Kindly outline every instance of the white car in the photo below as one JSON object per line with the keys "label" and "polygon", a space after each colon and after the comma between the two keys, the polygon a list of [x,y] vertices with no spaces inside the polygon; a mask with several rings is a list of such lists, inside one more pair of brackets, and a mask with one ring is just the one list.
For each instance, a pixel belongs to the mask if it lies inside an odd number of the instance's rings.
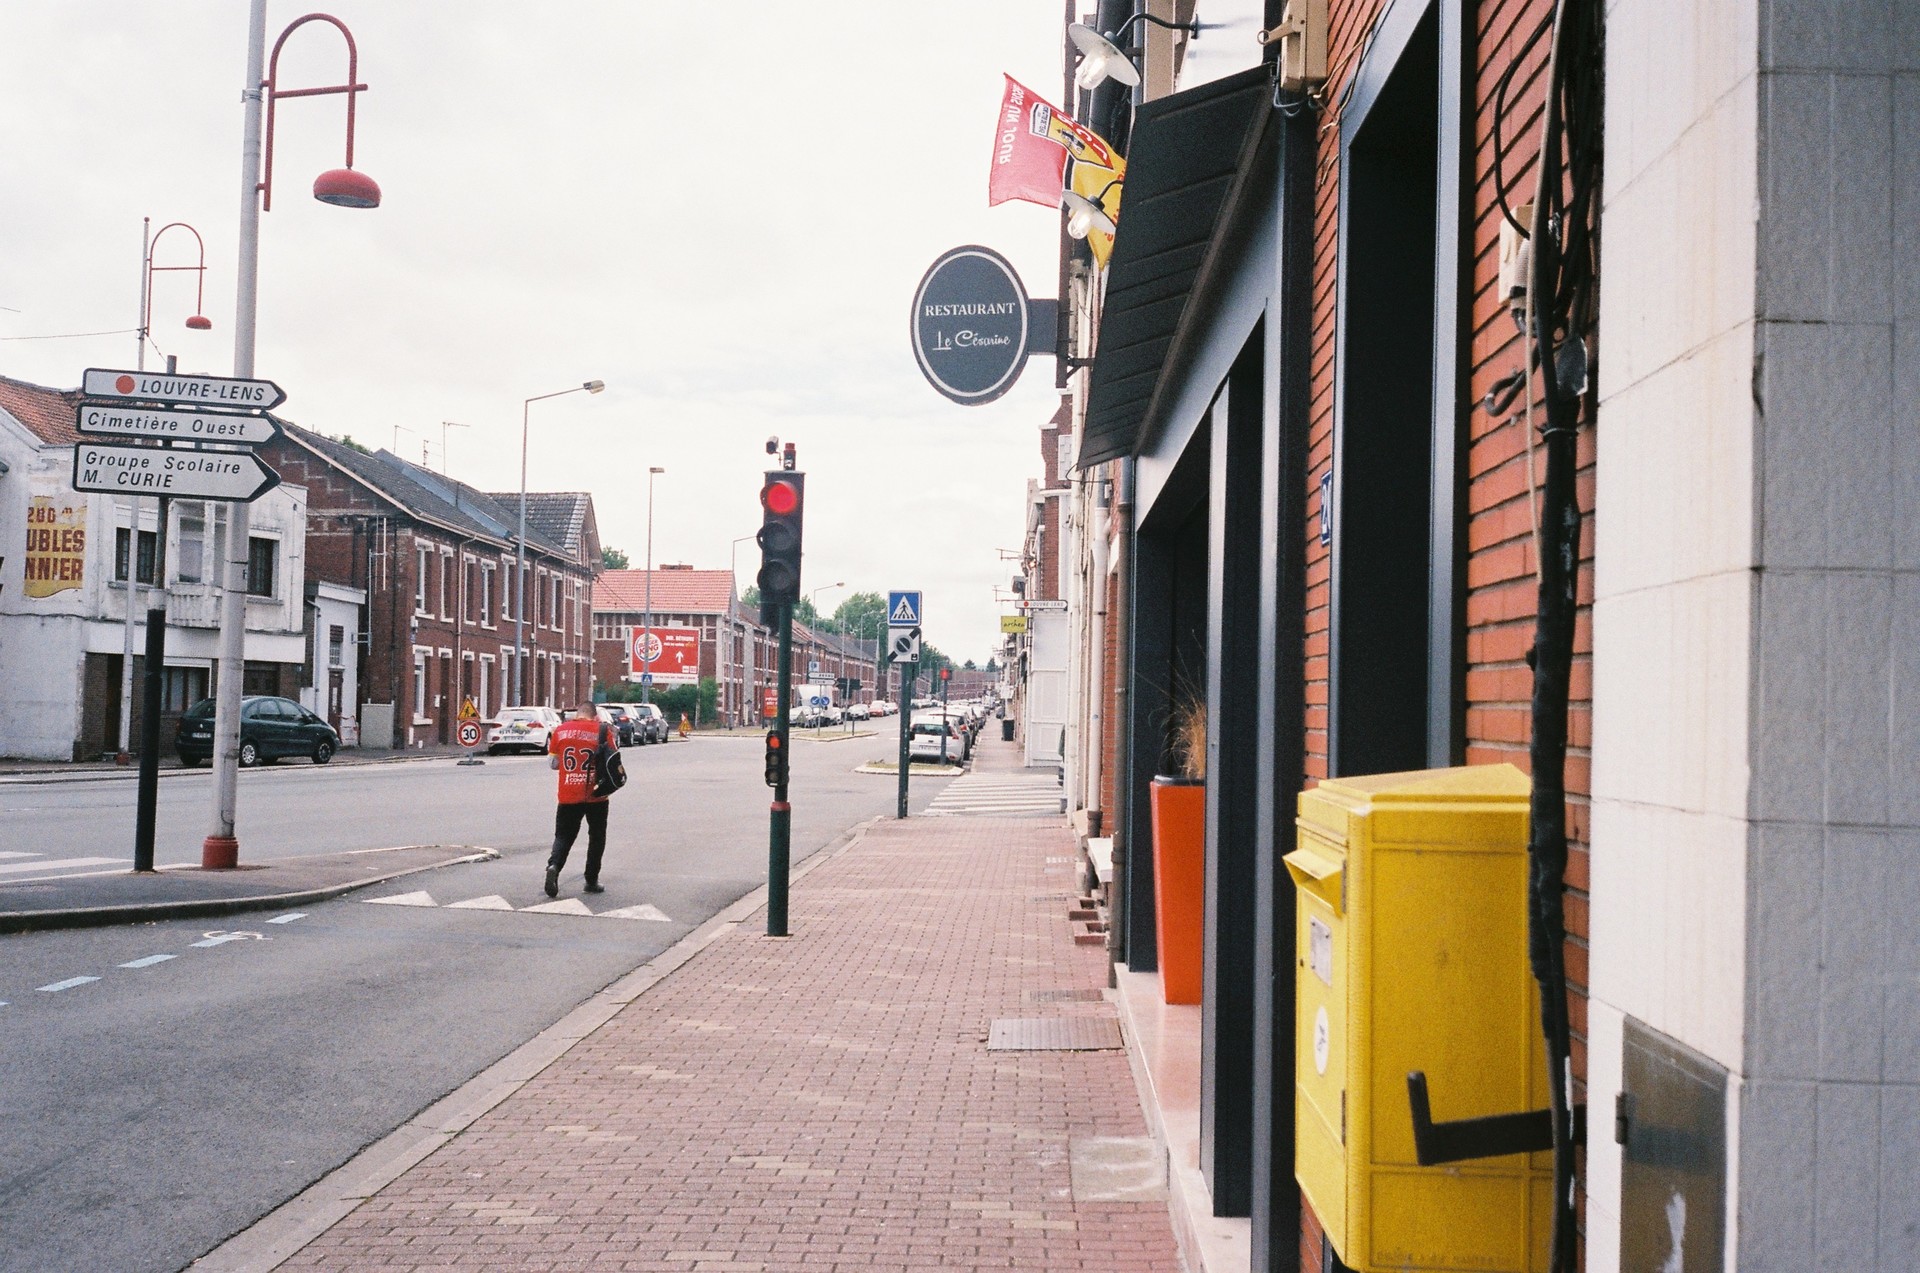
{"label": "white car", "polygon": [[549,706],[503,707],[493,722],[487,736],[487,751],[491,755],[507,750],[526,750],[544,754],[548,749],[552,730],[562,723],[559,713]]}
{"label": "white car", "polygon": [[848,706],[846,710],[846,717],[850,720],[865,720],[870,719],[872,713],[870,708],[867,704],[855,703]]}
{"label": "white car", "polygon": [[949,763],[963,763],[966,747],[966,740],[956,723],[937,714],[914,717],[911,722],[909,741],[909,760],[928,760],[939,762],[943,755]]}

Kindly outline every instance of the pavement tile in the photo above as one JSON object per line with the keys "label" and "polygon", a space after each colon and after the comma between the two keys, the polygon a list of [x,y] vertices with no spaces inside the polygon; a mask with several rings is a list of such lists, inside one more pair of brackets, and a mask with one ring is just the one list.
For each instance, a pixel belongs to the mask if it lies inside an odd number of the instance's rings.
{"label": "pavement tile", "polygon": [[1045,992],[1103,988],[1104,952],[1075,944],[1057,859],[1073,853],[1072,837],[1059,818],[946,818],[880,823],[793,886],[789,939],[766,939],[758,915],[717,939],[458,1136],[413,1167],[287,1262],[287,1268],[464,1267],[710,1271],[1053,1268],[1177,1270],[1180,1266],[1164,1201],[1074,1203],[1069,1143],[1080,1137],[1138,1137],[1146,1132],[1124,1052],[987,1053],[988,1025],[999,1017],[1110,1014],[1103,1001],[1045,998]]}

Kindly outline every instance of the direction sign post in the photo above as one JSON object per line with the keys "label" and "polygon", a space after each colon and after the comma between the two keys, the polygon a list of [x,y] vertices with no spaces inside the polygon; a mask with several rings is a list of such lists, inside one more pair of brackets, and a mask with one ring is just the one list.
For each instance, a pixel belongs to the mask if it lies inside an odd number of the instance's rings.
{"label": "direction sign post", "polygon": [[83,402],[76,409],[75,429],[83,435],[256,446],[267,444],[282,435],[280,422],[270,415],[186,409],[169,409],[130,405]]}
{"label": "direction sign post", "polygon": [[85,398],[184,406],[208,406],[236,410],[267,411],[287,400],[284,391],[272,381],[248,378],[186,375],[95,368],[84,371],[81,394]]}
{"label": "direction sign post", "polygon": [[74,448],[72,484],[77,491],[132,495],[153,494],[173,497],[249,503],[280,483],[280,476],[249,451],[174,450],[79,443]]}

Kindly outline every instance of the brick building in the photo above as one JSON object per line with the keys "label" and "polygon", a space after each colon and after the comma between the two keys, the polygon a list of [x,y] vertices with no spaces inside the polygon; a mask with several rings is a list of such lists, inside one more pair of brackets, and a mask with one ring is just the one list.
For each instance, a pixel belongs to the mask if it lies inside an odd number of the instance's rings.
{"label": "brick building", "polygon": [[528,493],[525,553],[525,623],[515,628],[518,494],[487,494],[383,451],[374,452],[292,425],[263,455],[286,479],[307,486],[308,578],[366,591],[366,625],[360,636],[359,701],[355,706],[363,746],[451,745],[460,704],[471,697],[483,718],[512,703],[517,630],[524,652],[522,700],[563,709],[587,697],[591,689],[589,597],[601,553],[590,494]]}

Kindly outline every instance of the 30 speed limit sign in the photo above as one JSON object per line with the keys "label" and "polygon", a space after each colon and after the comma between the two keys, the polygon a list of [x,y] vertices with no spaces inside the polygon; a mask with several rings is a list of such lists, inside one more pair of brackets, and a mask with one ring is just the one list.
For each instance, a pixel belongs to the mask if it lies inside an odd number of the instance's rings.
{"label": "30 speed limit sign", "polygon": [[468,719],[459,722],[457,734],[459,744],[464,747],[473,748],[479,745],[481,737],[481,729],[478,721]]}

